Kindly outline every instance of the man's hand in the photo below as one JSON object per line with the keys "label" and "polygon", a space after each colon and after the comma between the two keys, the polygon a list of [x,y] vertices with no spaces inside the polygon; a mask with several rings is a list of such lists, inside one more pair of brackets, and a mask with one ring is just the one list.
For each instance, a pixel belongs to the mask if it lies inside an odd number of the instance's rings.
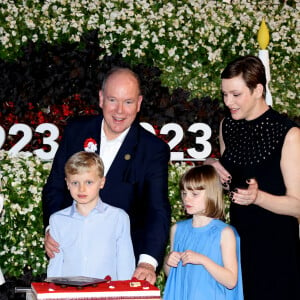
{"label": "man's hand", "polygon": [[135,277],[139,280],[147,280],[149,283],[154,284],[156,280],[156,276],[155,269],[151,264],[145,263],[139,263],[133,275],[133,277]]}
{"label": "man's hand", "polygon": [[56,255],[54,254],[59,252],[59,245],[51,236],[48,230],[45,235],[45,241],[44,239],[45,246],[45,250],[49,258],[52,258]]}

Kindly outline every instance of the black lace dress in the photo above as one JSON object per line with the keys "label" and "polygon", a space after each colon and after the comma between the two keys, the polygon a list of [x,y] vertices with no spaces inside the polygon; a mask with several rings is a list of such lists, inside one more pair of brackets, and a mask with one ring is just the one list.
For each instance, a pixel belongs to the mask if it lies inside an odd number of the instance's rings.
{"label": "black lace dress", "polygon": [[[300,299],[300,254],[299,227],[297,219],[293,217],[276,214],[255,205],[244,206],[232,203],[230,209],[231,224],[235,226],[241,237],[241,253],[245,300],[269,300]],[[231,191],[237,187],[244,187],[246,179],[256,177],[260,190],[276,195],[284,195],[286,191],[280,167],[281,152],[285,137],[289,129],[297,125],[270,108],[263,115],[252,121],[240,120],[236,121],[229,117],[224,119],[222,127],[222,133],[225,145],[225,150],[221,159],[221,163],[232,175]]]}

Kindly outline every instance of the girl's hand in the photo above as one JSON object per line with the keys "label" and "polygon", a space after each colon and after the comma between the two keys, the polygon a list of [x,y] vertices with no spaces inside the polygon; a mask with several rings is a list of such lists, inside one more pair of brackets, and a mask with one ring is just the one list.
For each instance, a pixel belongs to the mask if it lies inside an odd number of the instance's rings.
{"label": "girl's hand", "polygon": [[182,253],[181,258],[183,265],[183,266],[189,263],[191,264],[195,264],[199,265],[203,264],[203,262],[205,258],[205,256],[199,253],[195,252],[191,250],[186,250],[186,251]]}
{"label": "girl's hand", "polygon": [[258,184],[256,180],[257,179],[251,178],[253,179],[249,179],[246,181],[248,184],[249,185],[247,189],[242,189],[238,188],[233,192],[231,192],[230,197],[233,202],[242,205],[246,205],[255,204],[259,191]]}
{"label": "girl's hand", "polygon": [[181,254],[180,252],[172,251],[169,255],[166,262],[168,266],[173,267],[177,267],[179,262],[181,259]]}

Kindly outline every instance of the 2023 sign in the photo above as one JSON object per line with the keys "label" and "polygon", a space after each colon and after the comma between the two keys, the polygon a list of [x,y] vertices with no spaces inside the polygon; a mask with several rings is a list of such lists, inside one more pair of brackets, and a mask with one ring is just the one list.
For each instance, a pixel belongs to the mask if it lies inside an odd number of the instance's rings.
{"label": "2023 sign", "polygon": [[[181,151],[173,151],[182,141],[184,137],[184,132],[181,126],[175,123],[169,123],[162,126],[159,133],[162,135],[166,135],[172,132],[174,135],[168,142],[171,152],[171,161],[198,161],[203,160],[210,155],[212,148],[209,140],[212,133],[211,129],[206,123],[194,123],[186,130],[195,135],[195,145],[201,145],[201,151],[197,150],[195,147],[186,149],[186,153]],[[59,129],[55,124],[49,123],[42,123],[36,127],[35,132],[38,133],[43,134],[43,145],[47,145],[50,149],[50,151],[46,151],[43,149],[37,149],[33,151],[41,160],[52,160],[54,157],[58,147],[58,143],[57,140],[59,136]],[[23,135],[9,151],[13,155],[21,151],[32,139],[33,133],[31,128],[28,124],[18,123],[12,126],[9,130],[8,135],[16,135],[23,132]],[[0,149],[1,149],[6,139],[6,132],[0,125]],[[156,134],[154,127],[150,124],[145,122],[141,122],[141,125],[147,130],[155,134]],[[190,157],[186,158],[185,153]]]}

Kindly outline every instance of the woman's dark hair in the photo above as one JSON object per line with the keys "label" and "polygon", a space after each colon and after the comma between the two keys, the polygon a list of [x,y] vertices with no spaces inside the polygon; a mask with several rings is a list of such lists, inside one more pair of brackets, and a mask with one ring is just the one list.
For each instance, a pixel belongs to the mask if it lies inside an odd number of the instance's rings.
{"label": "woman's dark hair", "polygon": [[263,64],[261,60],[255,56],[249,55],[247,56],[240,57],[229,63],[225,68],[221,74],[221,79],[228,79],[239,76],[241,75],[247,86],[251,92],[256,88],[257,84],[263,84],[263,96],[265,99],[266,93],[266,78],[265,69]]}

